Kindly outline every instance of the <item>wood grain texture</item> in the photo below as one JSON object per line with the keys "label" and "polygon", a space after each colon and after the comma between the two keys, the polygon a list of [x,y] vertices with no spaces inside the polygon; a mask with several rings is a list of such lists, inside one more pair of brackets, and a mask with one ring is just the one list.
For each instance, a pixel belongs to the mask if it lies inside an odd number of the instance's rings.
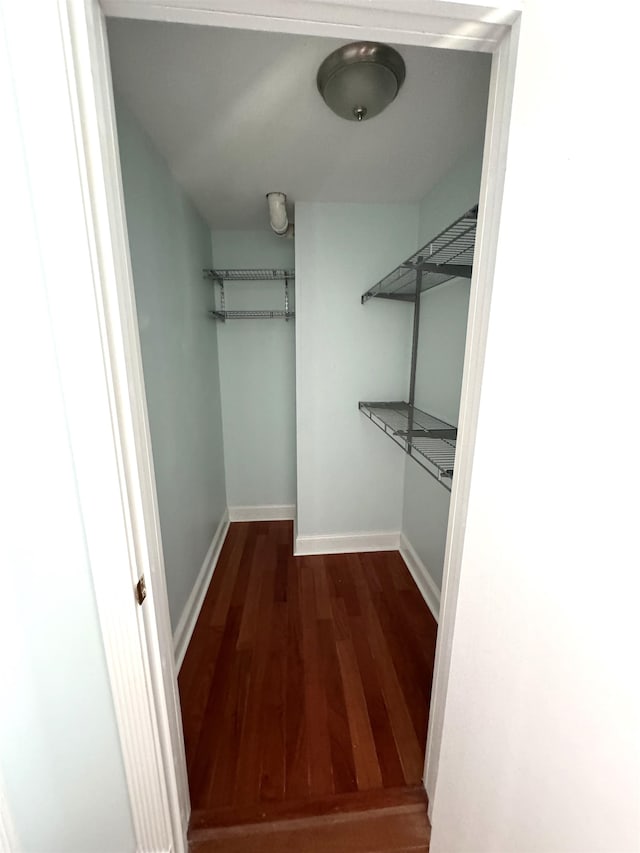
{"label": "wood grain texture", "polygon": [[[398,552],[292,557],[292,523],[286,522],[240,522],[231,525],[179,676],[179,681],[192,808],[191,831],[349,813],[356,811],[421,806],[410,797],[424,798],[421,782],[437,627]],[[352,849],[325,845],[326,825],[317,828],[317,845],[309,850]],[[399,841],[397,847],[367,847],[371,850],[427,849]],[[197,845],[223,843],[221,838],[200,839]],[[197,847],[199,851],[218,850],[222,846]],[[236,850],[227,836],[224,849]]]}
{"label": "wood grain texture", "polygon": [[207,839],[193,839],[190,844],[191,853],[280,853],[288,851],[292,853],[373,853],[402,853],[407,850],[416,853],[429,853],[430,829],[425,808],[423,804],[288,820],[250,826],[236,826],[209,830]]}
{"label": "wood grain texture", "polygon": [[280,822],[286,820],[326,816],[365,811],[383,810],[412,805],[427,809],[427,801],[425,789],[421,786],[373,789],[365,792],[355,790],[349,793],[333,794],[322,797],[266,802],[247,807],[223,810],[217,809],[213,811],[193,811],[190,824],[190,839],[195,840],[203,840],[210,837],[216,828],[231,826]]}

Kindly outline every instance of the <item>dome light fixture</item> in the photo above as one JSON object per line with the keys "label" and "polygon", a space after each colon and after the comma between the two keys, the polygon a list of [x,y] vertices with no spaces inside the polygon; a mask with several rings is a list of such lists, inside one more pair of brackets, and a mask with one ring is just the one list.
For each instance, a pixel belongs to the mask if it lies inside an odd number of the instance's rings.
{"label": "dome light fixture", "polygon": [[322,62],[317,75],[318,90],[326,103],[337,115],[345,119],[360,122],[376,116],[395,99],[404,81],[406,74],[405,64],[400,54],[393,48],[384,44],[364,41],[344,45],[332,53]]}

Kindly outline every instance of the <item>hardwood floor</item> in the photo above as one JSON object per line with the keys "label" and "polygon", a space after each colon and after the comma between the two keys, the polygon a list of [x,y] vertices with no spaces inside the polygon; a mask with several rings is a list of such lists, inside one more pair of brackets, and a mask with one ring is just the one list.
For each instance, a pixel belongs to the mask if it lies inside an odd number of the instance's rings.
{"label": "hardwood floor", "polygon": [[292,853],[400,853],[429,853],[430,828],[423,803],[369,811],[360,811],[334,815],[281,821],[267,824],[210,829],[205,837],[193,839],[190,844],[191,853],[281,853],[288,850]]}
{"label": "hardwood floor", "polygon": [[[232,523],[180,673],[179,679],[192,808],[191,828],[195,851],[241,850],[231,844],[235,825],[298,819],[332,818],[333,831],[326,820],[310,828],[330,846],[310,846],[308,850],[361,849],[331,844],[335,827],[348,833],[365,817],[352,814],[367,809],[405,809],[425,812],[421,781],[437,627],[398,552],[303,557],[293,558],[291,522]],[[220,840],[201,833],[213,827],[226,834],[226,847],[212,846]],[[304,849],[298,841],[264,849]],[[408,845],[369,848],[375,850],[410,849]],[[264,843],[254,836],[251,849],[261,850]],[[292,823],[282,832],[295,832]]]}

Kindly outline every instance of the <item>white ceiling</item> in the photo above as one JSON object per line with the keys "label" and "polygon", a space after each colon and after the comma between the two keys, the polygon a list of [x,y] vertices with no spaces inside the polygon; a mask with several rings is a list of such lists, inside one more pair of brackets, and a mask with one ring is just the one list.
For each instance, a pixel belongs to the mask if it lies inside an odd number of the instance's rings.
{"label": "white ceiling", "polygon": [[130,107],[168,163],[172,173],[213,228],[268,228],[265,194],[270,191],[286,192],[291,201],[390,202],[418,202],[443,177],[465,150],[482,138],[487,102],[490,56],[396,44],[406,63],[407,79],[397,98],[381,115],[363,123],[347,122],[331,113],[316,89],[316,71],[325,56],[345,41],[301,36],[129,20],[109,20],[109,38],[115,89]]}

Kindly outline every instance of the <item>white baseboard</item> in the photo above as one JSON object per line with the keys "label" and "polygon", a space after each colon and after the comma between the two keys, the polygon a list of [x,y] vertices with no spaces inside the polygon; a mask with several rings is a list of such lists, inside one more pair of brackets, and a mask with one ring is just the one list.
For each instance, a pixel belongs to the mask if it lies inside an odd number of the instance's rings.
{"label": "white baseboard", "polygon": [[293,520],[294,520],[296,515],[296,505],[264,505],[262,506],[237,506],[228,508],[229,518],[230,522],[245,521]]}
{"label": "white baseboard", "polygon": [[401,533],[399,551],[428,607],[437,622],[439,621],[440,601],[440,592],[427,568],[419,557],[404,533]]}
{"label": "white baseboard", "polygon": [[363,533],[311,536],[299,536],[295,537],[294,555],[298,556],[309,555],[364,552],[394,550],[399,550],[400,534],[397,532],[384,532],[382,533]]}
{"label": "white baseboard", "polygon": [[191,593],[185,605],[181,616],[173,635],[174,654],[178,672],[180,669],[207,591],[225,539],[229,525],[229,514],[226,509],[207,552]]}

